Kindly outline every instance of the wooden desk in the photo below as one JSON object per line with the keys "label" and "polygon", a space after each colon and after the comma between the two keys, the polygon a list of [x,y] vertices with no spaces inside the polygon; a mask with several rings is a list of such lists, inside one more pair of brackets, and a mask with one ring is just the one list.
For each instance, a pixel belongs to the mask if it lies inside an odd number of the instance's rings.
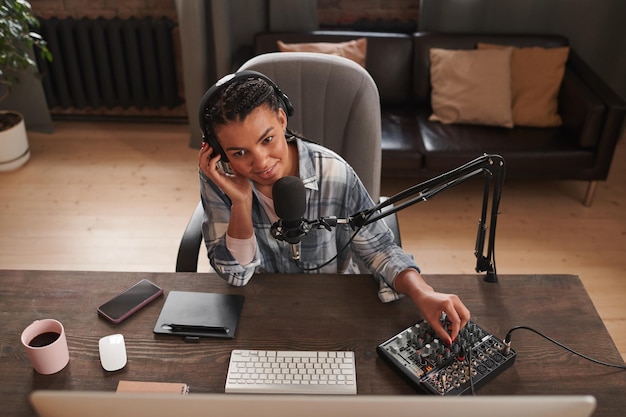
{"label": "wooden desk", "polygon": [[[2,414],[17,417],[35,415],[28,402],[28,394],[35,389],[115,391],[119,379],[130,380],[184,382],[190,385],[192,393],[223,393],[230,351],[235,348],[322,350],[355,350],[359,394],[420,394],[404,382],[375,352],[378,344],[419,320],[417,310],[408,298],[384,305],[377,300],[377,284],[368,276],[302,275],[258,275],[245,288],[230,287],[215,275],[203,274],[27,271],[0,271],[0,319],[0,362]],[[570,275],[501,276],[498,284],[483,283],[482,276],[435,275],[425,277],[437,290],[458,293],[471,310],[477,324],[501,338],[515,325],[525,325],[541,330],[570,347],[607,362],[624,363],[579,279]],[[478,391],[478,395],[547,394],[591,394],[598,399],[597,416],[619,416],[626,407],[626,372],[593,364],[574,356],[528,331],[513,332],[513,347],[518,353],[516,363]],[[142,278],[147,278],[168,290],[215,292],[243,294],[246,298],[235,340],[205,339],[190,345],[178,337],[153,335],[152,330],[164,301],[159,299],[120,325],[111,324],[97,317],[96,306]],[[56,318],[65,325],[70,352],[70,363],[62,372],[44,377],[34,372],[19,342],[21,331],[35,319]],[[128,364],[124,369],[110,374],[100,367],[97,344],[100,337],[121,332],[126,338]]]}

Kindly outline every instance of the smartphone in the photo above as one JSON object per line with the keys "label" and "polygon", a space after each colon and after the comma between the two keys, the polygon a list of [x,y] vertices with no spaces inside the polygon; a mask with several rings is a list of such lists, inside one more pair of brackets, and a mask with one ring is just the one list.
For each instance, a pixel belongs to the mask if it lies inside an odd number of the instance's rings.
{"label": "smartphone", "polygon": [[163,290],[158,286],[147,279],[143,279],[129,288],[121,292],[97,308],[99,315],[114,323],[120,323],[143,307],[163,294]]}
{"label": "smartphone", "polygon": [[[224,175],[230,177],[234,177],[235,175],[234,171],[233,171],[230,163],[224,160],[226,159],[223,155],[219,162],[218,160],[216,165],[219,172]],[[213,158],[217,156],[218,152],[214,149],[212,154],[211,154],[210,158]],[[206,146],[211,146],[210,143],[205,141],[204,144],[208,145]]]}
{"label": "smartphone", "polygon": [[230,177],[234,177],[235,175],[229,162],[226,162],[218,161],[216,165],[217,165],[218,170],[224,175]]}

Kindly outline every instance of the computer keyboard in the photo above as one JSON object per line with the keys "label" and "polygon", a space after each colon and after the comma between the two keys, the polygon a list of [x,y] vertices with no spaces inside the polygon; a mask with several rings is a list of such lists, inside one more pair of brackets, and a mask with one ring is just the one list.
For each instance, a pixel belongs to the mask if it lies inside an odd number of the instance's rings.
{"label": "computer keyboard", "polygon": [[232,350],[225,388],[225,393],[326,394],[357,394],[354,351],[280,351],[258,350]]}

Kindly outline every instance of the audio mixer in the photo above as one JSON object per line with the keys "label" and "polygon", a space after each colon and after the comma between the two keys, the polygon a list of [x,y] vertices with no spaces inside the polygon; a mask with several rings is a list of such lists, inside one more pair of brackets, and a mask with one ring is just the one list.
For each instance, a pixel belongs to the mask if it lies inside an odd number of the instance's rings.
{"label": "audio mixer", "polygon": [[[468,394],[482,386],[513,364],[517,354],[514,350],[505,347],[503,342],[471,321],[461,330],[455,342],[448,346],[440,342],[431,326],[424,320],[397,334],[377,347],[377,353],[414,386],[434,395],[449,396]],[[442,324],[446,325],[445,317],[442,317]]]}

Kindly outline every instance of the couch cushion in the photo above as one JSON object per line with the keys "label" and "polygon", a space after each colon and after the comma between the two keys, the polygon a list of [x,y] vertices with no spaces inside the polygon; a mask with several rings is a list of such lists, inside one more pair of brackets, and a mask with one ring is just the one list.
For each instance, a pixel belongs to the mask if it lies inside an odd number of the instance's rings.
{"label": "couch cushion", "polygon": [[386,106],[381,109],[381,118],[382,134],[381,138],[382,156],[382,172],[384,176],[391,177],[402,177],[415,174],[422,168],[422,156],[420,150],[420,142],[417,138],[419,134],[418,127],[415,121],[415,108],[411,106],[398,106]]}
{"label": "couch cushion", "polygon": [[453,49],[475,49],[479,42],[499,44],[521,47],[539,46],[549,48],[569,45],[566,37],[560,35],[546,34],[513,34],[509,35],[501,34],[470,34],[430,33],[418,32],[413,34],[413,71],[414,75],[413,84],[413,90],[414,100],[420,105],[429,105],[431,88],[430,79],[430,49],[434,48]]}
{"label": "couch cushion", "polygon": [[450,50],[434,48],[430,50],[431,65],[430,76],[432,88],[431,103],[433,113],[429,120],[445,123],[462,123],[508,127],[513,127],[513,120],[511,108],[511,64],[512,48],[475,50]]}
{"label": "couch cushion", "polygon": [[494,153],[503,156],[507,165],[507,177],[524,178],[564,178],[573,179],[572,167],[576,165],[576,174],[583,180],[587,171],[593,168],[595,155],[593,150],[578,148],[575,137],[565,127],[541,128],[520,127],[513,129],[473,125],[447,125],[427,120],[428,112],[424,108],[415,119],[420,130],[416,138],[419,142],[420,151],[423,155],[424,171],[427,175],[436,175],[457,167],[485,153]]}
{"label": "couch cushion", "polygon": [[281,52],[314,52],[335,55],[347,58],[357,63],[362,67],[365,67],[367,50],[367,38],[358,38],[360,39],[337,43],[325,42],[299,43],[285,43],[280,40],[277,41],[277,46]]}
{"label": "couch cushion", "polygon": [[[561,125],[561,118],[558,113],[558,106],[557,102],[559,91],[563,78],[567,59],[570,47],[549,48],[535,47],[516,48],[513,51],[511,62],[511,80],[513,121],[515,126],[544,127],[553,127]],[[478,43],[478,49],[495,48],[504,48],[507,46],[492,44]]]}

